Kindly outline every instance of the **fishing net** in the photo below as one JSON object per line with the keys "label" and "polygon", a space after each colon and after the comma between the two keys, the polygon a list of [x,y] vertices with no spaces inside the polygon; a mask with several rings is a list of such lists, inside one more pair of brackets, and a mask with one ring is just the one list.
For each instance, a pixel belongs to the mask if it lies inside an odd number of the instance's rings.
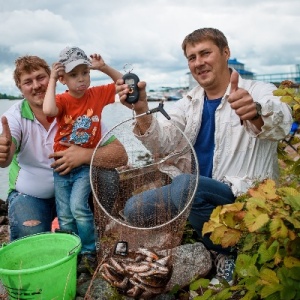
{"label": "fishing net", "polygon": [[[105,134],[94,151],[92,159],[90,176],[93,196],[95,220],[99,239],[99,248],[98,257],[101,262],[100,272],[103,278],[129,296],[146,298],[156,294],[161,293],[171,276],[172,268],[171,249],[180,245],[187,219],[198,183],[198,163],[193,147],[182,131],[171,120],[167,121],[167,126],[171,126],[175,134],[176,141],[160,145],[159,141],[149,143],[147,140],[142,141],[134,132],[135,122],[141,115],[127,119],[115,126]],[[128,158],[128,163],[118,168],[106,169],[98,166],[99,157],[97,153],[98,149],[115,137],[125,148]],[[153,118],[170,118],[164,110],[161,102],[157,108],[150,110],[145,114],[153,114]],[[166,248],[168,253],[161,254]]]}

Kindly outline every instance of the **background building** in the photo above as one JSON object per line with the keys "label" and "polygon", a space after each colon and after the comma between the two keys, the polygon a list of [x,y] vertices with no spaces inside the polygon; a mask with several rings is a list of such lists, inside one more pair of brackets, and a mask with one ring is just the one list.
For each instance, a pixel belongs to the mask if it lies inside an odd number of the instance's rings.
{"label": "background building", "polygon": [[[300,66],[299,64],[295,65],[295,72],[285,73],[263,74],[256,74],[250,71],[246,70],[244,64],[240,62],[235,58],[228,60],[228,65],[236,70],[241,76],[242,77],[246,79],[251,79],[269,82],[274,83],[277,87],[282,81],[287,80],[293,81],[296,85],[300,85]],[[188,77],[188,82],[189,86],[188,88],[189,90],[196,86],[198,84],[197,83],[192,76],[190,72],[187,73]]]}

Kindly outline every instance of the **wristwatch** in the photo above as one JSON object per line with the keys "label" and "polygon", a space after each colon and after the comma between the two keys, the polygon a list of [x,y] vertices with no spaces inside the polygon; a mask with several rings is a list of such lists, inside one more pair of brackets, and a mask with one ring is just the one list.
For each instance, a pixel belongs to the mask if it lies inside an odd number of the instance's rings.
{"label": "wristwatch", "polygon": [[257,113],[256,116],[255,116],[250,120],[255,120],[259,118],[262,114],[262,107],[260,103],[256,102],[254,102],[256,106]]}

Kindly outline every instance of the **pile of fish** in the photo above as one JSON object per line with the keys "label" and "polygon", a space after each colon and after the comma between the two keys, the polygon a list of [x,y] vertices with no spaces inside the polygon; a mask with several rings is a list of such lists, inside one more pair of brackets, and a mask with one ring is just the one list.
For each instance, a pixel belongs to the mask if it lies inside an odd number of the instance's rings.
{"label": "pile of fish", "polygon": [[152,296],[163,293],[166,285],[170,278],[172,273],[171,256],[160,257],[156,253],[145,248],[140,248],[133,252],[130,251],[126,257],[122,257],[112,256],[105,260],[99,269],[101,276],[108,282],[119,290],[123,294],[133,298],[144,299],[151,299]]}

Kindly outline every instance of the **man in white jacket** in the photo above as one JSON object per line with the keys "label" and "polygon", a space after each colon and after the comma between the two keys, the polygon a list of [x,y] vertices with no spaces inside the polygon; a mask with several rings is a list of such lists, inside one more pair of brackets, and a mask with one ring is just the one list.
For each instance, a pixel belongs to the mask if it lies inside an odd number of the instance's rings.
{"label": "man in white jacket", "polygon": [[[273,92],[276,88],[273,84],[243,79],[239,75],[236,71],[228,67],[228,60],[230,56],[230,50],[226,38],[222,32],[213,28],[201,28],[186,36],[182,44],[182,48],[187,59],[189,68],[198,85],[185,96],[174,104],[174,110],[169,113],[171,120],[159,120],[148,114],[136,119],[135,133],[147,148],[151,150],[153,154],[165,153],[177,146],[179,142],[177,136],[171,123],[175,123],[185,134],[193,145],[198,159],[200,176],[197,189],[189,217],[190,222],[204,242],[207,248],[217,252],[216,260],[217,272],[216,277],[212,279],[211,286],[219,285],[222,278],[232,285],[235,256],[229,249],[224,249],[219,245],[214,245],[207,236],[202,236],[202,228],[204,223],[209,220],[212,210],[217,206],[234,202],[238,195],[245,192],[255,181],[267,178],[277,179],[279,175],[277,152],[278,141],[282,139],[289,133],[292,122],[291,110],[286,104],[281,102],[279,97],[273,96]],[[139,101],[133,105],[126,103],[125,99],[128,92],[128,86],[119,80],[118,90],[121,102],[139,114],[149,111],[145,89],[145,82],[139,82],[140,94]],[[163,171],[169,174],[172,178],[176,178],[172,195],[176,195],[180,180],[180,173],[185,173],[179,158],[176,163],[182,167],[176,170],[176,166],[165,166]],[[138,204],[134,197],[128,201],[124,211],[129,220],[134,220],[134,213]],[[156,200],[148,196],[144,201],[152,201]],[[179,199],[172,199],[176,206]]]}

